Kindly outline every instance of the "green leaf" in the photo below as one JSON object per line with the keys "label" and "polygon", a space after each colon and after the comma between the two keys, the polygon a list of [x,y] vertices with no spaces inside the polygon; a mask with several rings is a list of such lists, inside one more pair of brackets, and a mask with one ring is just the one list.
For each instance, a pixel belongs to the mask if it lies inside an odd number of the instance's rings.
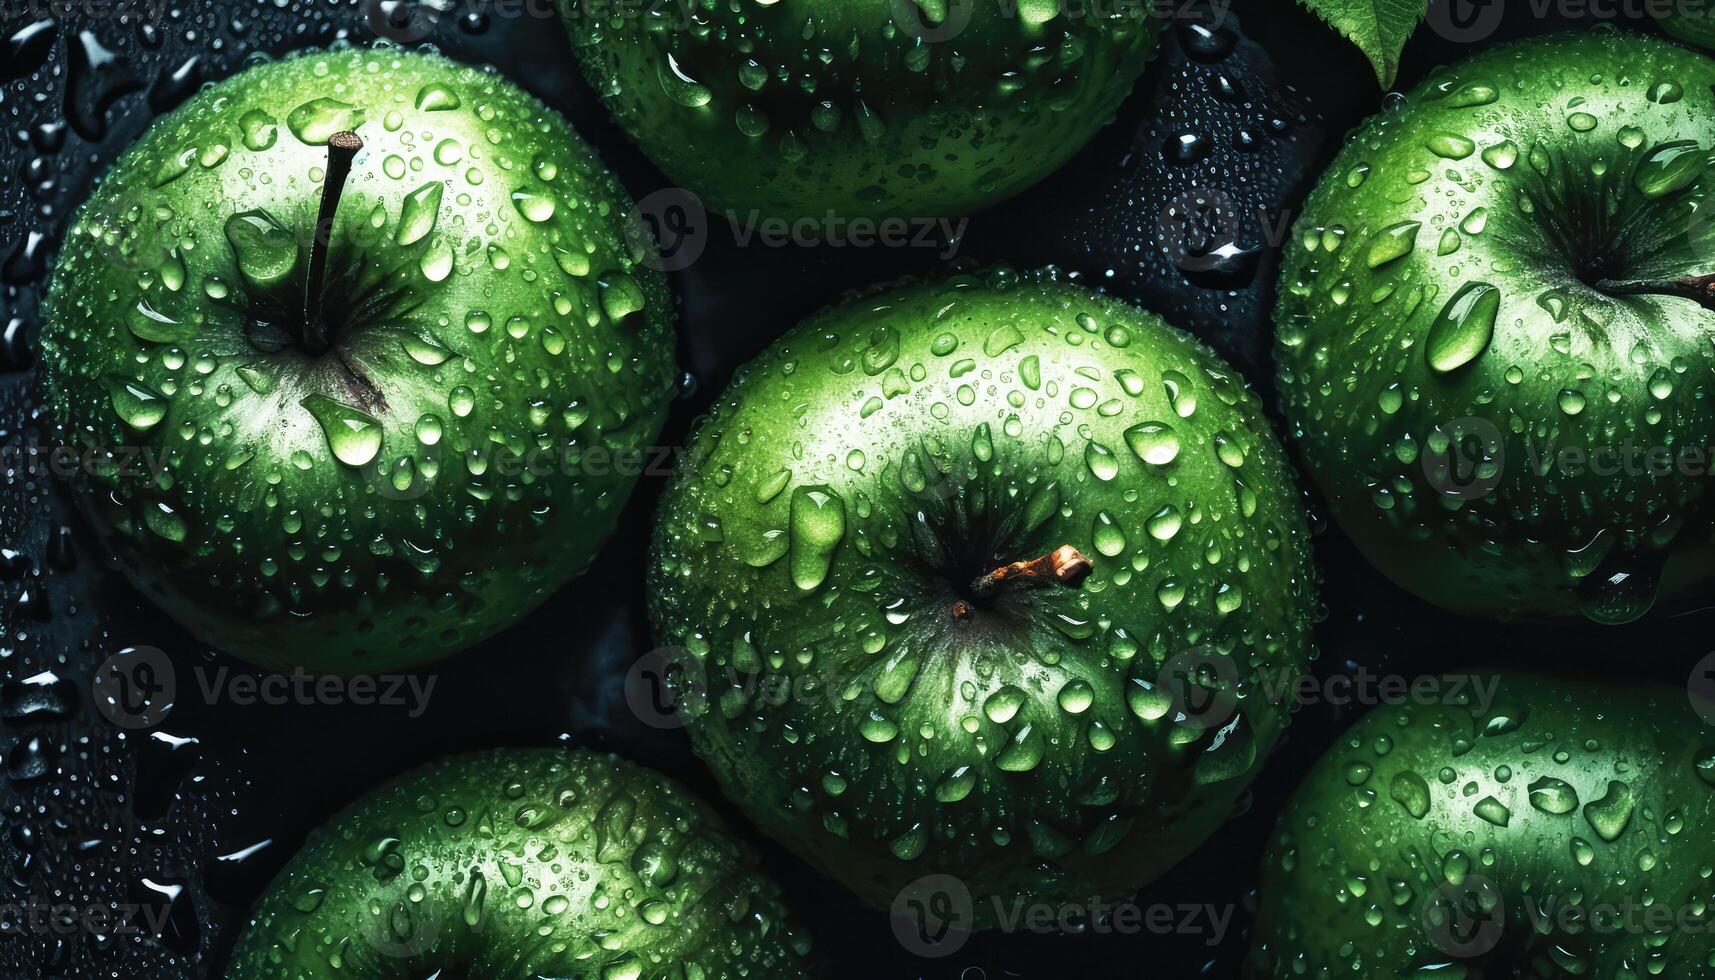
{"label": "green leaf", "polygon": [[1382,86],[1386,88],[1393,86],[1398,71],[1400,54],[1413,29],[1426,17],[1429,0],[1299,0],[1303,4],[1357,46],[1371,62]]}

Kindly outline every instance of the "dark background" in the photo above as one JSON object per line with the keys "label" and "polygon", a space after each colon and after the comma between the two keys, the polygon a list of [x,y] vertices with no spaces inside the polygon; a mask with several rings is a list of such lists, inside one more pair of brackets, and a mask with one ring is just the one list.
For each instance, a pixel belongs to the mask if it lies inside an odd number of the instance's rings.
{"label": "dark background", "polygon": [[[192,667],[249,669],[198,644],[140,602],[83,537],[54,488],[6,458],[0,501],[0,903],[171,903],[163,936],[0,934],[0,977],[216,977],[249,907],[311,829],[385,778],[443,755],[489,746],[567,743],[610,748],[680,779],[726,807],[681,735],[641,725],[623,699],[624,671],[650,645],[642,602],[645,547],[662,475],[645,476],[617,535],[590,572],[509,633],[439,666],[427,712],[413,720],[402,707],[207,705],[195,692]],[[983,261],[1054,262],[1151,307],[1220,347],[1265,393],[1271,389],[1267,319],[1281,222],[1347,131],[1385,99],[1362,55],[1289,0],[1237,0],[1222,29],[1208,30],[1209,8],[1186,2],[1149,73],[1114,125],[1045,185],[973,219],[957,251]],[[44,430],[31,394],[36,307],[59,235],[95,176],[160,113],[254,57],[376,36],[377,16],[429,27],[428,42],[465,61],[490,63],[567,114],[640,199],[666,183],[613,127],[575,70],[557,23],[484,0],[442,0],[447,11],[366,0],[202,0],[193,6],[92,0],[77,10],[0,0],[0,445],[22,446]],[[753,841],[842,977],[1235,976],[1245,948],[1250,886],[1270,825],[1301,775],[1360,708],[1323,704],[1305,708],[1243,807],[1198,853],[1137,898],[1139,904],[1236,906],[1227,935],[981,936],[946,960],[915,959],[895,942],[885,914],[867,909],[766,841]],[[1445,615],[1389,585],[1318,517],[1318,556],[1326,577],[1317,674],[1415,674],[1489,664],[1682,683],[1712,622],[1706,610],[1677,608],[1620,631],[1578,623],[1500,625]],[[734,371],[793,323],[847,289],[942,265],[944,249],[741,248],[724,226],[710,229],[704,254],[675,280],[682,308],[680,361],[688,376],[663,442],[677,445]],[[132,644],[167,650],[181,679],[179,703],[158,729],[126,733],[96,713],[88,691],[96,664]],[[1537,17],[1533,3],[1494,1],[1494,36],[1471,46],[1422,27],[1405,52],[1400,87],[1488,43],[1596,23]]]}

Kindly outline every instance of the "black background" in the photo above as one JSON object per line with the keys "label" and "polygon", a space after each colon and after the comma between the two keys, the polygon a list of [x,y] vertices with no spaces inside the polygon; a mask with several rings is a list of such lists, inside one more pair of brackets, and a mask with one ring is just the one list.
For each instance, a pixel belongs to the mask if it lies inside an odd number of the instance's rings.
{"label": "black background", "polygon": [[[591,571],[510,632],[437,667],[428,711],[414,720],[403,707],[208,705],[195,691],[192,668],[249,670],[199,645],[145,606],[107,570],[50,485],[31,476],[12,455],[0,490],[0,722],[4,722],[0,902],[169,902],[173,908],[164,935],[0,934],[0,977],[169,977],[218,976],[247,909],[311,829],[385,778],[443,755],[490,746],[565,743],[610,748],[671,774],[726,808],[682,736],[641,725],[622,697],[625,669],[650,646],[642,602],[644,557],[661,475],[645,476],[617,534]],[[1385,99],[1362,55],[1288,0],[1238,0],[1228,19],[1248,40],[1202,38],[1181,23],[1119,119],[1063,172],[1031,192],[975,218],[958,250],[986,261],[1055,262],[1154,308],[1223,349],[1266,393],[1275,229],[1349,129]],[[161,112],[255,56],[376,37],[375,16],[427,16],[418,7],[353,0],[206,0],[189,7],[110,0],[55,12],[0,0],[0,118],[0,442],[17,447],[43,431],[32,401],[30,364],[38,298],[59,234],[93,178]],[[885,913],[866,909],[767,841],[754,841],[840,977],[1236,976],[1245,947],[1249,889],[1271,824],[1301,775],[1360,708],[1320,703],[1304,709],[1243,808],[1192,857],[1136,898],[1138,903],[1236,908],[1222,943],[1205,931],[1154,935],[982,935],[945,960],[916,959],[895,942]],[[1695,602],[1620,631],[1583,624],[1492,624],[1439,613],[1371,572],[1339,532],[1317,519],[1318,558],[1326,577],[1318,675],[1419,673],[1488,664],[1683,684],[1711,622]],[[725,226],[710,229],[706,252],[674,282],[682,306],[680,362],[688,377],[662,443],[676,446],[733,372],[797,320],[847,289],[942,265],[943,249],[741,248]],[[491,64],[566,113],[640,199],[667,184],[610,123],[574,68],[558,25],[513,3],[448,0],[427,41],[459,59]],[[180,699],[159,729],[125,733],[97,714],[88,692],[95,665],[130,644],[161,647],[178,668]],[[1534,3],[1496,1],[1498,30],[1473,46],[1421,28],[1404,54],[1400,88],[1481,45],[1597,22],[1538,14]],[[1232,242],[1242,258],[1212,274],[1184,275],[1158,247],[1162,202],[1215,190],[1234,207],[1175,227],[1193,251]],[[1163,151],[1194,134],[1192,160]],[[1187,3],[1179,17],[1207,22],[1208,7]],[[1240,131],[1261,139],[1260,150],[1237,151]],[[1216,98],[1223,77],[1242,95]]]}

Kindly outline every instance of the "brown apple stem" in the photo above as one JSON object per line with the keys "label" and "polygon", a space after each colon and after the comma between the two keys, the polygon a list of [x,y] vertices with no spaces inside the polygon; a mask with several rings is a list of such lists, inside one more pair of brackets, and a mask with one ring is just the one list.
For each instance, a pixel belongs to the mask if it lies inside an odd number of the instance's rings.
{"label": "brown apple stem", "polygon": [[1668,280],[1625,280],[1605,279],[1595,283],[1595,289],[1611,295],[1659,294],[1689,299],[1695,301],[1708,310],[1715,311],[1715,274]]}
{"label": "brown apple stem", "polygon": [[1071,545],[1064,545],[1050,553],[1029,561],[1016,562],[996,569],[974,581],[971,586],[972,593],[979,597],[985,597],[1007,588],[1059,584],[1076,587],[1093,568],[1089,559]]}
{"label": "brown apple stem", "polygon": [[304,346],[314,355],[325,353],[331,346],[323,311],[327,258],[335,218],[342,194],[349,177],[354,157],[364,144],[356,132],[342,131],[334,134],[328,140],[328,159],[314,236],[310,248],[310,261],[304,300]]}

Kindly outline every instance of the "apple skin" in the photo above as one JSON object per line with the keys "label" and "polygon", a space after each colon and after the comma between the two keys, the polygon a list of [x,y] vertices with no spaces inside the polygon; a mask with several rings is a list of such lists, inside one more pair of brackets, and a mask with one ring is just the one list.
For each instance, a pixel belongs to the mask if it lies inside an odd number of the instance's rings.
{"label": "apple skin", "polygon": [[[411,668],[455,652],[511,624],[587,564],[611,530],[637,476],[615,459],[655,441],[674,390],[672,305],[663,276],[646,267],[645,236],[628,234],[626,193],[559,116],[503,79],[435,56],[382,49],[316,53],[260,65],[204,91],[155,126],[116,163],[79,214],[59,258],[48,300],[40,381],[69,446],[134,449],[139,455],[81,468],[70,482],[83,512],[113,547],[131,581],[205,642],[268,668],[343,673]],[[350,316],[333,353],[317,357],[250,322],[262,311],[301,308],[332,129],[354,129],[364,141],[340,201],[328,251],[329,316]],[[330,99],[356,108],[317,117]],[[285,231],[256,233],[261,213]]]}
{"label": "apple skin", "polygon": [[[920,875],[958,875],[974,899],[975,929],[995,925],[995,901],[1077,902],[1125,896],[1173,865],[1219,827],[1287,725],[1287,710],[1258,692],[1258,670],[1296,678],[1310,660],[1315,581],[1300,494],[1252,392],[1205,347],[1144,311],[1045,274],[1002,270],[911,284],[854,298],[801,324],[743,371],[692,439],[662,503],[650,575],[652,622],[677,664],[676,694],[695,749],[754,823],[871,903],[884,906]],[[1200,645],[1232,670],[1220,683],[1240,707],[1223,726],[1176,723],[1162,665]],[[967,583],[1001,565],[1035,558],[1070,544],[1094,564],[1085,581],[973,597]],[[1126,430],[1160,423],[1180,449],[1171,457],[1159,435],[1147,443],[1154,464],[1133,453]]]}
{"label": "apple skin", "polygon": [[[1408,704],[1378,708],[1347,732],[1306,777],[1275,829],[1262,868],[1249,978],[1470,976],[1715,977],[1715,947],[1706,924],[1715,811],[1715,742],[1687,701],[1685,689],[1490,674],[1477,676],[1497,692],[1486,714],[1477,695],[1466,703]],[[1535,935],[1526,905],[1534,900],[1544,921],[1559,922],[1562,915],[1630,909],[1631,932],[1612,928]],[[1449,932],[1440,917],[1447,901],[1486,902],[1505,911],[1498,935],[1464,949],[1485,919],[1467,907],[1466,932]],[[1651,905],[1671,916],[1701,910],[1693,917],[1639,930]],[[1562,969],[1540,973],[1526,965],[1553,960]],[[1705,923],[1685,931],[1674,922]]]}
{"label": "apple skin", "polygon": [[1161,23],[1148,4],[1122,4],[1039,21],[1028,14],[1057,8],[1022,4],[1023,16],[1005,16],[1003,5],[952,3],[945,23],[935,23],[915,5],[897,0],[784,0],[780,3],[697,6],[692,27],[629,6],[599,2],[567,5],[566,22],[581,68],[622,126],[671,180],[697,193],[709,206],[744,221],[752,215],[797,220],[958,216],[1010,196],[1053,172],[1104,125],[1129,93],[1153,50]]}
{"label": "apple skin", "polygon": [[[1704,502],[1707,480],[1677,470],[1710,464],[1707,449],[1715,444],[1710,313],[1690,299],[1654,293],[1617,295],[1594,287],[1611,279],[1697,277],[1715,271],[1715,239],[1685,216],[1703,199],[1707,178],[1676,188],[1662,177],[1663,144],[1689,140],[1702,149],[1678,162],[1695,178],[1715,143],[1715,61],[1670,43],[1609,32],[1554,36],[1500,48],[1432,74],[1395,109],[1375,117],[1353,135],[1309,199],[1287,247],[1276,314],[1279,385],[1292,432],[1337,521],[1374,565],[1403,587],[1449,610],[1478,616],[1543,617],[1582,613],[1599,622],[1627,622],[1715,572]],[[1596,218],[1607,208],[1634,221],[1628,241],[1614,242]],[[1650,463],[1652,446],[1672,453]]]}
{"label": "apple skin", "polygon": [[544,977],[615,976],[667,980],[693,964],[710,980],[797,978],[819,975],[809,940],[785,908],[778,888],[758,871],[754,855],[730,838],[719,818],[677,784],[614,756],[579,750],[545,748],[490,751],[444,760],[381,786],[314,833],[267,889],[236,946],[227,974],[232,979],[340,980],[429,975],[442,968],[463,976],[510,980]]}
{"label": "apple skin", "polygon": [[1715,13],[1705,7],[1695,12],[1677,9],[1667,16],[1659,17],[1657,22],[1666,32],[1684,41],[1706,49],[1715,49]]}

